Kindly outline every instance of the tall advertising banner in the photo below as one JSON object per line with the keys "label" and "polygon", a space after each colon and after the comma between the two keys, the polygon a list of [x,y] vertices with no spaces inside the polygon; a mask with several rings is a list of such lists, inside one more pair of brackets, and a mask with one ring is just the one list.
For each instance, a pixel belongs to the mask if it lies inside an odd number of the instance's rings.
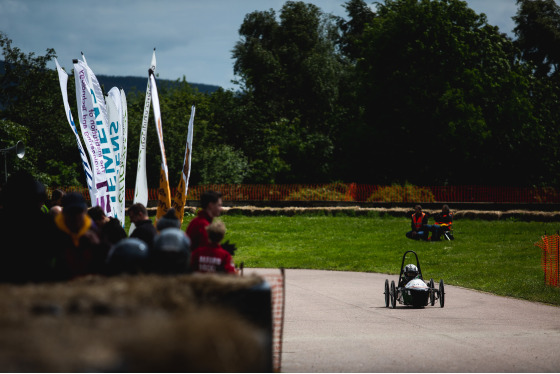
{"label": "tall advertising banner", "polygon": [[74,133],[82,161],[82,164],[86,178],[86,181],[92,203],[96,201],[96,190],[93,178],[93,174],[87,157],[85,152],[72,115],[68,99],[67,89],[68,75],[60,66],[56,58],[55,61],[59,79],[60,87],[62,92],[63,102],[67,119],[73,132]]}
{"label": "tall advertising banner", "polygon": [[152,96],[152,106],[160,148],[161,156],[160,181],[158,191],[158,205],[156,215],[156,220],[158,220],[171,208],[171,201],[167,166],[162,129],[162,124],[159,101],[157,88],[155,78],[152,70],[150,68],[149,73],[151,94]]}
{"label": "tall advertising banner", "polygon": [[107,215],[113,215],[110,199],[109,188],[105,168],[104,156],[102,151],[100,135],[98,132],[98,125],[103,125],[103,120],[96,96],[93,89],[89,83],[86,66],[82,61],[74,60],[74,73],[76,84],[76,94],[78,109],[80,127],[85,144],[91,161],[95,194],[95,199],[92,200],[92,206],[100,205]]}
{"label": "tall advertising banner", "polygon": [[122,226],[124,223],[124,217],[121,212],[122,210],[118,199],[118,195],[120,190],[119,181],[120,181],[119,174],[121,164],[122,142],[122,113],[120,91],[114,87],[106,98],[108,129],[108,136],[109,140],[107,146],[110,148],[105,147],[104,154],[106,170],[109,186],[111,192],[111,204],[113,208],[113,216],[119,220]]}
{"label": "tall advertising banner", "polygon": [[176,215],[182,224],[184,216],[184,210],[188,189],[188,183],[190,175],[191,165],[193,133],[193,128],[195,113],[195,106],[192,106],[191,111],[187,134],[187,138],[184,161],[181,178],[177,189],[174,198],[172,207],[175,209]]}
{"label": "tall advertising banner", "polygon": [[[149,116],[151,101],[150,81],[148,77],[143,115],[139,146],[137,171],[135,188],[133,200],[133,203],[140,203],[147,207],[148,199],[148,192],[146,168],[146,145]],[[150,70],[155,72],[156,68],[156,62],[155,47],[154,49],[150,65]],[[129,230],[129,234],[133,232],[135,228],[134,223],[131,223]]]}
{"label": "tall advertising banner", "polygon": [[87,81],[90,87],[94,105],[96,109],[95,113],[96,123],[104,164],[106,176],[106,188],[109,199],[109,203],[104,202],[106,195],[100,198],[104,201],[99,205],[104,205],[108,210],[105,211],[108,216],[114,217],[122,221],[118,216],[118,212],[114,207],[116,206],[117,194],[118,165],[120,162],[120,149],[117,150],[120,136],[118,128],[120,123],[116,122],[110,123],[108,117],[108,111],[101,87],[95,75],[86,62],[85,57],[82,52],[83,61],[77,62],[85,69]]}

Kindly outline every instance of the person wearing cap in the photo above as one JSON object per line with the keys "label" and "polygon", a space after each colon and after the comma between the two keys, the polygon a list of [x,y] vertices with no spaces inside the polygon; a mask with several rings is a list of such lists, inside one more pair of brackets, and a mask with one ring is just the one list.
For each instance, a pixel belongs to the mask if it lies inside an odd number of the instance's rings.
{"label": "person wearing cap", "polygon": [[55,264],[55,275],[58,280],[71,279],[84,275],[100,273],[103,269],[105,259],[110,247],[105,241],[101,240],[101,234],[91,218],[87,214],[87,206],[84,198],[80,193],[70,192],[65,195],[62,199],[62,213],[54,217],[55,225],[57,229],[54,235],[54,247],[57,252]]}
{"label": "person wearing cap", "polygon": [[187,227],[186,232],[191,241],[191,248],[194,252],[199,246],[205,246],[209,244],[208,235],[206,228],[213,222],[214,218],[218,217],[221,213],[222,207],[222,195],[220,192],[210,191],[205,191],[201,197],[201,209],[196,217],[192,219]]}
{"label": "person wearing cap", "polygon": [[208,225],[206,229],[208,234],[209,244],[198,248],[191,253],[191,267],[193,271],[211,273],[222,273],[235,274],[236,272],[231,254],[221,247],[220,244],[224,237],[226,232],[225,224],[221,221],[217,220]]}

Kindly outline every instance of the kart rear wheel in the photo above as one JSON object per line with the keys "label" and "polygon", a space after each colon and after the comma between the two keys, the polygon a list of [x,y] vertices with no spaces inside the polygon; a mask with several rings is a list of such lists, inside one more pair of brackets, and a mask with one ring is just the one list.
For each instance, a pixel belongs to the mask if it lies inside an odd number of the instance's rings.
{"label": "kart rear wheel", "polygon": [[389,306],[390,300],[390,294],[389,283],[388,279],[386,279],[385,284],[384,292],[385,296],[385,305],[388,309]]}
{"label": "kart rear wheel", "polygon": [[396,292],[395,282],[393,281],[391,281],[391,305],[393,309],[396,308],[397,290]]}
{"label": "kart rear wheel", "polygon": [[443,280],[440,280],[439,285],[439,295],[440,307],[442,308],[444,307],[445,297],[444,284]]}
{"label": "kart rear wheel", "polygon": [[429,282],[430,292],[430,302],[431,306],[434,306],[435,304],[435,291],[434,287],[435,287],[433,278],[432,280],[431,278]]}

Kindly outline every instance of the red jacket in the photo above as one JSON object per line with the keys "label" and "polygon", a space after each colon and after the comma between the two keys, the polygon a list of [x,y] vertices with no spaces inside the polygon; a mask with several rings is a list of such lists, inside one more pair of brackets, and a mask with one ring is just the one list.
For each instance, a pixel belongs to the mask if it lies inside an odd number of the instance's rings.
{"label": "red jacket", "polygon": [[191,267],[193,271],[212,273],[235,273],[235,269],[231,255],[218,244],[211,243],[207,246],[200,247],[191,253]]}
{"label": "red jacket", "polygon": [[205,227],[209,226],[213,219],[203,210],[198,213],[197,217],[193,218],[187,227],[186,233],[189,237],[191,241],[191,252],[202,246],[206,246],[209,244],[207,232]]}

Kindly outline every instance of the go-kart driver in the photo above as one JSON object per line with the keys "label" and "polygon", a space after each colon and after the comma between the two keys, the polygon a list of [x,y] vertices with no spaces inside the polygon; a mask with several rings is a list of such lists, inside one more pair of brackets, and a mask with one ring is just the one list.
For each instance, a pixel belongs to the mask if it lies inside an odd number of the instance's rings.
{"label": "go-kart driver", "polygon": [[403,287],[407,284],[412,280],[416,278],[420,278],[418,269],[416,265],[412,264],[409,264],[405,266],[403,276],[402,284],[399,285],[399,287]]}

